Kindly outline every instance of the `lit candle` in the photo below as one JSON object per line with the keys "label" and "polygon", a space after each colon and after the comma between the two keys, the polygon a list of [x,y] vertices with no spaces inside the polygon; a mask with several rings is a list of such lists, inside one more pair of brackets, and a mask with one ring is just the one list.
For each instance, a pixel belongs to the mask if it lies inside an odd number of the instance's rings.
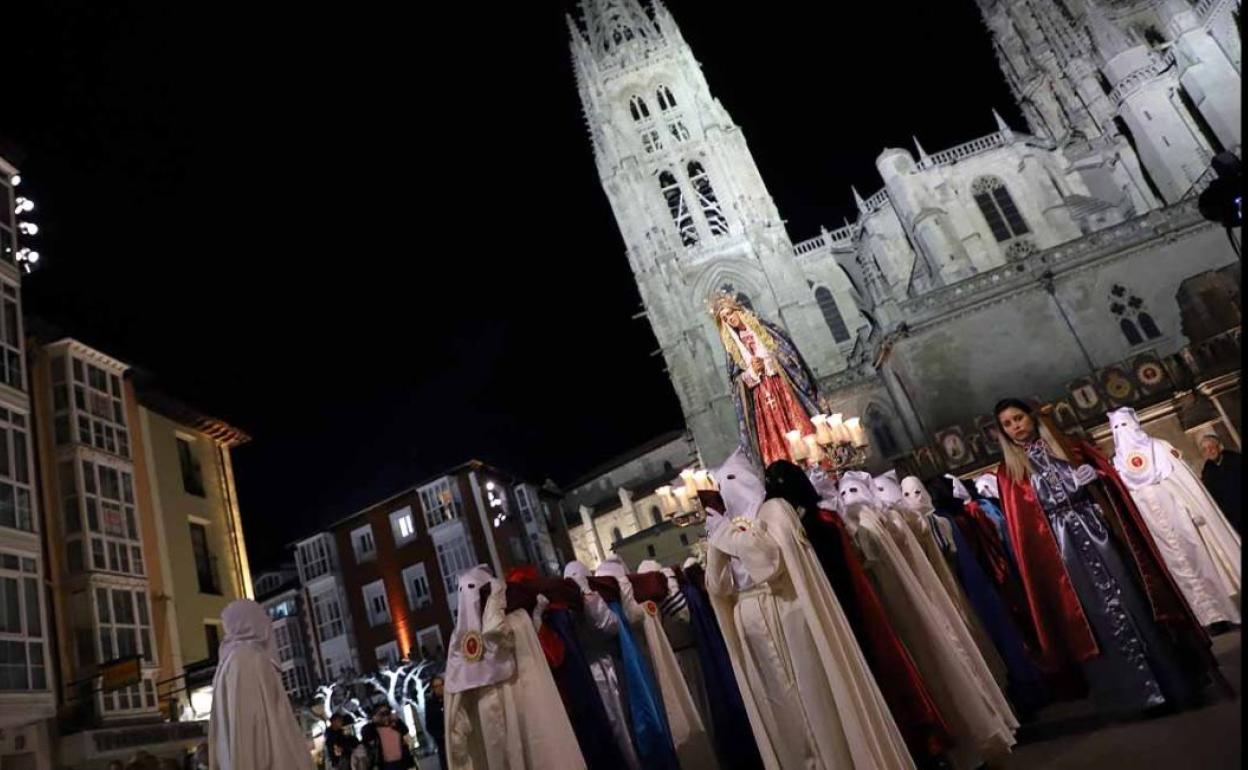
{"label": "lit candle", "polygon": [[817,436],[813,434],[806,436],[802,439],[807,451],[811,463],[818,463],[822,458],[822,454]]}
{"label": "lit candle", "polygon": [[692,469],[687,468],[681,471],[680,476],[683,482],[686,495],[691,496],[696,496],[696,492],[697,488],[694,479],[694,473]]}
{"label": "lit candle", "polygon": [[855,417],[845,421],[845,427],[849,434],[853,444],[857,447],[863,447],[867,445],[867,442],[864,429],[859,418]]}
{"label": "lit candle", "polygon": [[823,414],[818,414],[810,419],[816,430],[816,436],[818,444],[827,445],[833,443],[834,437],[832,432],[828,423],[828,416]]}
{"label": "lit candle", "polygon": [[849,443],[850,438],[844,426],[842,413],[834,413],[829,420],[829,428],[833,435],[834,442],[840,444]]}
{"label": "lit candle", "polygon": [[801,434],[799,430],[791,430],[785,434],[789,444],[790,455],[795,462],[806,457],[806,450],[805,445],[801,439]]}
{"label": "lit candle", "polygon": [[695,486],[697,490],[707,490],[711,489],[708,472],[705,470],[696,470],[693,475]]}
{"label": "lit candle", "polygon": [[675,496],[678,503],[679,510],[686,513],[690,511],[690,494],[687,488],[682,487],[675,490]]}
{"label": "lit candle", "polygon": [[657,488],[656,493],[659,497],[662,505],[663,513],[668,514],[675,512],[676,503],[671,486],[666,485]]}

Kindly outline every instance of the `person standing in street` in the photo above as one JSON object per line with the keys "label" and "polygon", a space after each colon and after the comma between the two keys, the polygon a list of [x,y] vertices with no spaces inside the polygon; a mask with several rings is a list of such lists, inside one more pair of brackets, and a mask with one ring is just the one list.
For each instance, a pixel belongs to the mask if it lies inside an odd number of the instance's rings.
{"label": "person standing in street", "polygon": [[1236,531],[1240,533],[1241,505],[1241,487],[1242,459],[1240,454],[1234,451],[1226,450],[1220,438],[1211,433],[1200,437],[1199,444],[1201,455],[1206,459],[1201,471],[1201,480]]}
{"label": "person standing in street", "polygon": [[361,741],[367,749],[371,770],[407,770],[416,766],[414,759],[405,739],[408,731],[406,725],[393,712],[389,704],[381,704],[374,712],[373,720],[362,729]]}
{"label": "person standing in street", "polygon": [[447,762],[445,746],[445,727],[444,704],[444,678],[439,675],[433,677],[430,683],[431,694],[426,703],[425,724],[425,729],[432,738],[437,748],[439,765],[442,770],[447,770]]}

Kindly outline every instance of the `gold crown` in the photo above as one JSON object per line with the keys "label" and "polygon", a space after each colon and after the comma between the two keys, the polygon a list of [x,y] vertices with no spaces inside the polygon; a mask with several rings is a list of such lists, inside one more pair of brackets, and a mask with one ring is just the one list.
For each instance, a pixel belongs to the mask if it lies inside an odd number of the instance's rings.
{"label": "gold crown", "polygon": [[728,292],[722,290],[718,290],[712,294],[710,299],[707,304],[707,310],[713,317],[718,318],[721,312],[726,309],[741,311],[746,310],[737,298]]}

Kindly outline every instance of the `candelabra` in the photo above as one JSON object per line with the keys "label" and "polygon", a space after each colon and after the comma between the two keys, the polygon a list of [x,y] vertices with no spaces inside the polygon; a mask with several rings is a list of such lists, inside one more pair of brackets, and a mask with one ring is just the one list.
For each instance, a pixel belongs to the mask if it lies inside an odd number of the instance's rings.
{"label": "candelabra", "polygon": [[803,436],[799,430],[789,431],[786,435],[789,445],[790,454],[794,462],[806,466],[809,471],[818,468],[828,473],[838,474],[845,470],[864,465],[867,458],[868,443],[863,425],[858,417],[845,418],[841,413],[829,415],[821,414],[814,415],[810,420],[816,432]]}

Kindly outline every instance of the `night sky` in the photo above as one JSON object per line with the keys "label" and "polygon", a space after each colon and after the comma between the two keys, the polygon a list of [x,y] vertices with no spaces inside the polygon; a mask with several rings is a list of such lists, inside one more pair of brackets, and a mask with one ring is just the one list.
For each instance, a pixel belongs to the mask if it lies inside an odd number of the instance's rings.
{"label": "night sky", "polygon": [[[8,84],[0,136],[16,148],[25,192],[38,204],[40,269],[25,280],[26,311],[132,365],[158,372],[162,389],[249,432],[255,440],[235,452],[237,483],[253,566],[273,564],[289,541],[471,456],[564,484],[591,467],[683,423],[647,322],[630,318],[641,306],[582,124],[562,15],[573,2],[428,3],[402,11],[370,3],[294,4],[283,13],[262,3],[106,3],[57,0],[8,7]],[[672,2],[670,6],[717,96],[741,128],[795,242],[854,215],[850,184],[866,196],[881,188],[873,160],[885,146],[910,146],[915,133],[929,153],[993,132],[992,108],[1022,128],[972,0],[955,0],[920,14],[889,4]]]}

